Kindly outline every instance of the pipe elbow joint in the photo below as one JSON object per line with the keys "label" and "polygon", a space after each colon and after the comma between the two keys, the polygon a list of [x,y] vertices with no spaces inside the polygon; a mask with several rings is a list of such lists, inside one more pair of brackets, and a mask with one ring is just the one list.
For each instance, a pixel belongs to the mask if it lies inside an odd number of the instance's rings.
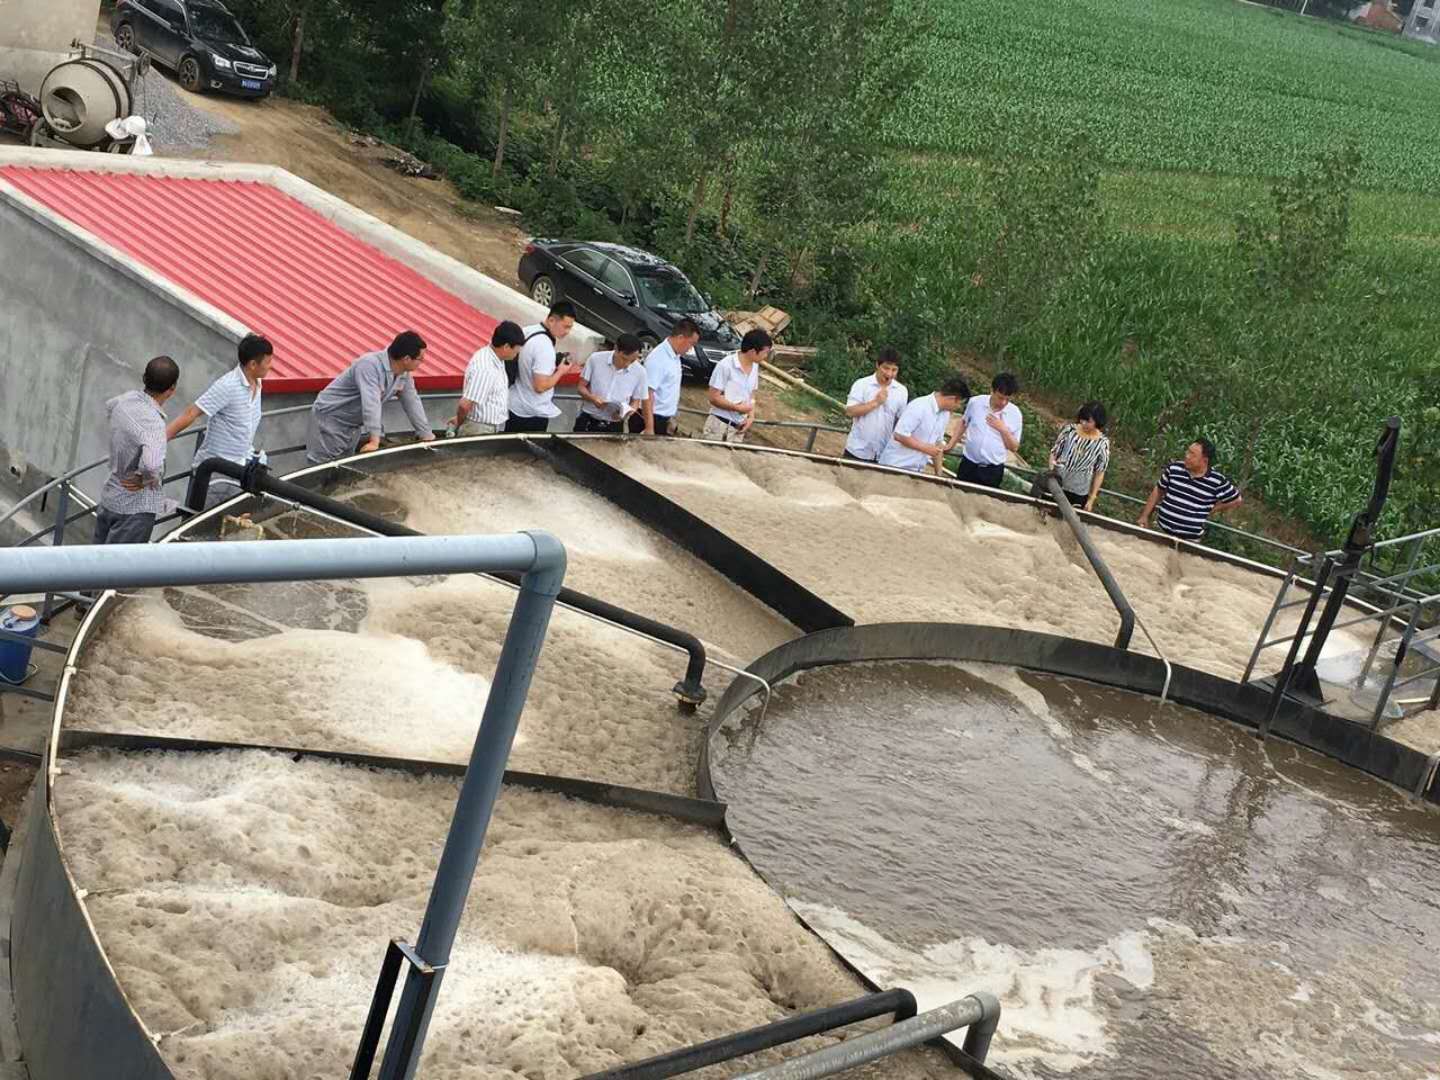
{"label": "pipe elbow joint", "polygon": [[544,530],[525,530],[525,535],[529,536],[535,546],[535,561],[524,576],[524,583],[546,595],[554,597],[559,595],[567,566],[567,554],[563,543],[553,534]]}

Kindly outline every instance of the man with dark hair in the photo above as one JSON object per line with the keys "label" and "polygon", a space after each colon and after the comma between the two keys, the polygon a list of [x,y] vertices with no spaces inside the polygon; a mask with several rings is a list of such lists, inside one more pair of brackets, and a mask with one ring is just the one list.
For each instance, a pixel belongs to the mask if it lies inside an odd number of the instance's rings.
{"label": "man with dark hair", "polygon": [[752,329],[743,336],[739,350],[722,358],[713,371],[709,382],[708,395],[711,408],[702,430],[703,440],[742,444],[755,419],[754,393],[758,387],[761,364],[769,354],[773,344],[770,334],[760,329]]}
{"label": "man with dark hair", "polygon": [[576,320],[574,304],[561,300],[554,304],[542,323],[524,328],[524,341],[518,356],[516,377],[509,389],[508,416],[505,428],[506,433],[547,431],[551,420],[561,413],[553,403],[554,388],[564,379],[577,371],[577,366],[568,362],[557,363],[556,343],[570,334]]}
{"label": "man with dark hair", "polygon": [[1231,481],[1212,467],[1215,457],[1215,446],[1202,436],[1189,445],[1183,458],[1168,464],[1153,489],[1138,520],[1139,526],[1149,528],[1152,513],[1158,508],[1157,528],[1161,532],[1177,538],[1199,541],[1203,537],[1208,519],[1213,512],[1223,512],[1242,505],[1242,497]]}
{"label": "man with dark hair", "polygon": [[378,449],[383,431],[383,405],[398,397],[414,432],[422,442],[436,438],[414,384],[413,374],[422,363],[427,345],[417,332],[407,330],[398,335],[386,350],[369,353],[358,358],[319,393],[312,406],[306,453],[306,460],[317,465],[354,454],[362,432],[367,438],[357,446],[362,454]]}
{"label": "man with dark hair", "polygon": [[177,363],[167,355],[150,360],[143,371],[143,390],[131,390],[107,401],[106,406],[110,430],[110,471],[99,500],[94,538],[96,544],[148,543],[157,516],[165,511],[166,501],[162,486],[167,444],[164,405],[174,393],[180,375]]}
{"label": "man with dark hair", "polygon": [[1024,416],[1011,400],[1018,392],[1018,381],[1012,373],[1002,372],[993,377],[991,394],[974,396],[967,404],[964,417],[967,435],[961,460],[956,475],[957,479],[996,488],[1002,487],[1007,456],[1020,447]]}
{"label": "man with dark hair", "polygon": [[888,444],[896,423],[908,404],[908,390],[898,380],[900,357],[894,348],[885,348],[876,357],[874,374],[855,381],[849,392],[844,413],[854,421],[843,454],[845,458],[875,463]]}
{"label": "man with dark hair", "polygon": [[508,420],[509,385],[505,366],[515,361],[525,341],[524,331],[517,323],[506,320],[497,325],[489,345],[478,350],[470,360],[465,371],[461,397],[455,415],[446,428],[447,435],[473,436],[500,433]]}
{"label": "man with dark hair", "polygon": [[930,464],[938,475],[942,474],[944,457],[964,436],[966,422],[962,421],[953,435],[947,440],[946,433],[953,411],[963,405],[970,396],[968,384],[957,376],[947,379],[937,391],[910,402],[902,413],[878,460],[879,464],[921,473]]}
{"label": "man with dark hair", "polygon": [[630,433],[668,435],[673,434],[676,415],[679,408],[683,368],[680,357],[695,348],[701,336],[698,324],[690,317],[682,317],[674,323],[667,338],[653,348],[644,360],[649,391],[643,410],[643,416],[631,416],[630,421]]}
{"label": "man with dark hair", "polygon": [[[254,439],[262,418],[262,384],[272,365],[274,349],[264,336],[251,333],[242,338],[237,349],[237,364],[213,382],[199,398],[167,427],[167,437],[173,439],[186,430],[202,415],[209,418],[192,461],[192,470],[208,458],[216,457],[242,465],[256,454]],[[239,485],[229,478],[216,475],[209,486],[205,505],[207,509],[236,496]]]}
{"label": "man with dark hair", "polygon": [[574,426],[574,432],[621,434],[623,421],[629,416],[642,411],[648,396],[647,372],[639,362],[643,343],[635,334],[625,333],[618,336],[614,350],[593,353],[587,360],[578,385],[579,393],[583,401]]}

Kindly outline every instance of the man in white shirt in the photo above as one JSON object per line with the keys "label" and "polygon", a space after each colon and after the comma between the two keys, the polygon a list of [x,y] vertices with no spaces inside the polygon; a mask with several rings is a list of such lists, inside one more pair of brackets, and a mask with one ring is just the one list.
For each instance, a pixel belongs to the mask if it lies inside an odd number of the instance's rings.
{"label": "man in white shirt", "polygon": [[643,342],[635,335],[627,333],[619,335],[614,351],[594,352],[588,359],[580,378],[578,389],[583,402],[574,425],[574,432],[622,434],[622,421],[636,412],[641,412],[648,397],[648,384],[646,370],[639,361]]}
{"label": "man in white shirt", "polygon": [[727,355],[716,366],[710,378],[708,396],[711,408],[702,430],[702,439],[738,444],[743,442],[755,419],[754,395],[758,385],[761,364],[769,354],[773,343],[769,333],[756,329],[745,333],[738,352]]}
{"label": "man in white shirt", "polygon": [[503,321],[496,327],[489,345],[478,350],[468,362],[456,414],[447,426],[447,436],[459,435],[463,437],[494,434],[503,430],[508,419],[509,387],[505,364],[515,361],[524,341],[524,330],[513,321]]}
{"label": "man in white shirt", "polygon": [[[197,446],[192,462],[192,470],[208,458],[218,457],[242,466],[255,454],[254,439],[262,418],[263,379],[268,375],[273,361],[273,347],[265,337],[251,333],[242,338],[237,349],[237,364],[213,382],[196,401],[167,426],[167,438],[172,440],[187,429],[202,415],[208,418],[206,428]],[[229,478],[215,475],[208,489],[204,509],[208,509],[232,498],[239,493],[238,483]]]}
{"label": "man in white shirt", "polygon": [[854,421],[842,457],[875,463],[888,443],[897,421],[908,403],[908,390],[898,380],[900,358],[896,349],[886,347],[876,358],[874,375],[863,377],[852,384],[844,412]]}
{"label": "man in white shirt", "polygon": [[649,391],[643,410],[643,416],[631,416],[629,427],[631,434],[648,434],[669,435],[674,433],[676,416],[680,403],[681,383],[683,370],[680,357],[692,350],[700,339],[700,330],[695,321],[685,316],[675,323],[668,337],[653,348],[644,361]]}
{"label": "man in white shirt", "polygon": [[1018,392],[1018,381],[1012,373],[1002,372],[993,377],[991,394],[971,397],[965,412],[967,437],[956,477],[960,480],[997,488],[1001,487],[1008,454],[1019,449],[1024,419],[1018,407],[1010,401]]}
{"label": "man in white shirt", "polygon": [[524,341],[517,359],[517,376],[509,391],[506,433],[547,431],[551,420],[561,412],[553,403],[554,388],[564,379],[579,370],[576,364],[557,362],[556,343],[570,333],[576,321],[575,308],[568,300],[555,303],[543,323],[524,328]]}
{"label": "man in white shirt", "polygon": [[969,387],[962,378],[952,377],[945,382],[939,390],[910,402],[903,411],[879,459],[879,464],[919,472],[931,465],[940,474],[944,455],[964,437],[965,427],[964,421],[947,441],[946,433],[953,411],[963,405],[969,395]]}

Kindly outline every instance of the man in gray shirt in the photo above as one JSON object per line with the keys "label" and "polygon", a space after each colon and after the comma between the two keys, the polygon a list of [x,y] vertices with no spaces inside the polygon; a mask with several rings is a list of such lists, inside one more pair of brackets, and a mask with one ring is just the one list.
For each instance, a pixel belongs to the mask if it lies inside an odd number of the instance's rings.
{"label": "man in gray shirt", "polygon": [[106,404],[110,428],[110,472],[100,496],[94,542],[98,544],[148,543],[157,516],[165,511],[166,501],[162,487],[167,444],[166,419],[162,406],[174,393],[180,376],[177,363],[166,355],[150,360],[143,373],[144,390],[133,390],[110,399]]}
{"label": "man in gray shirt", "polygon": [[[405,331],[397,336],[387,350],[364,355],[357,359],[318,395],[312,407],[306,451],[307,460],[314,464],[329,462],[357,452],[366,453],[378,449],[383,431],[382,412],[385,403],[398,397],[414,431],[421,441],[432,441],[435,436],[414,384],[413,373],[421,364],[427,344],[415,331]],[[360,443],[362,433],[367,437]]]}

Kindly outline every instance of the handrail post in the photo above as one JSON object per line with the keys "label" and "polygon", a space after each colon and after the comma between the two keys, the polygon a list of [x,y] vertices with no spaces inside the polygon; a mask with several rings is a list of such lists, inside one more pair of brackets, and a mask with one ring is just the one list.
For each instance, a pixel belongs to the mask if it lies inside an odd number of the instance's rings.
{"label": "handrail post", "polygon": [[813,452],[820,427],[812,425],[809,430],[809,433],[806,444],[806,452]]}
{"label": "handrail post", "polygon": [[1250,681],[1262,650],[1268,643],[1268,636],[1297,575],[1297,564],[1292,560],[1291,566],[1285,577],[1274,603],[1263,625],[1241,680],[1242,684]]}
{"label": "handrail post", "polygon": [[1115,641],[1115,647],[1124,650],[1128,649],[1133,633],[1135,621],[1135,613],[1124,593],[1090,538],[1087,530],[1070,504],[1058,479],[1052,472],[1046,475],[1047,486],[1061,516],[1070,528],[1086,557],[1120,616],[1121,625]]}
{"label": "handrail post", "polygon": [[1295,631],[1283,668],[1276,677],[1270,704],[1257,733],[1262,740],[1266,738],[1279,710],[1281,703],[1288,692],[1295,672],[1297,657],[1320,599],[1324,592],[1335,565],[1334,558],[1327,556],[1314,582],[1314,589]]}
{"label": "handrail post", "polygon": [[1384,687],[1378,696],[1370,727],[1371,731],[1378,731],[1385,707],[1392,692],[1398,672],[1408,652],[1416,628],[1420,606],[1418,602],[1412,604],[1409,619],[1397,646],[1394,661],[1390,668]]}
{"label": "handrail post", "polygon": [[[67,478],[60,483],[56,503],[56,521],[51,543],[53,547],[63,546],[70,499],[70,482]],[[43,624],[48,625],[53,613],[53,596],[51,591],[47,590],[44,599],[41,619]]]}

